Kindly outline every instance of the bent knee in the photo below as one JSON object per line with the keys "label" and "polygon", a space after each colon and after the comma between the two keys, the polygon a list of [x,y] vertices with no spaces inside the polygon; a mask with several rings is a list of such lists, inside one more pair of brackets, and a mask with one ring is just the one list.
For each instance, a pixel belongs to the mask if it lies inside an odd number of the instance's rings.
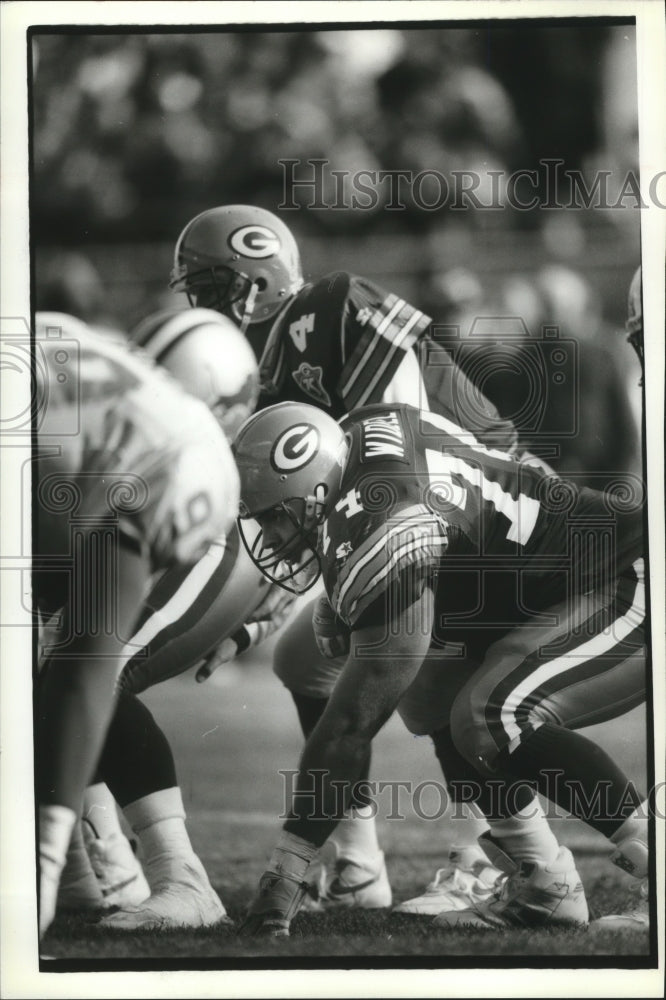
{"label": "bent knee", "polygon": [[476,769],[492,772],[496,769],[498,755],[509,742],[508,736],[502,727],[491,728],[483,706],[478,703],[474,696],[474,688],[462,690],[455,701],[452,709],[450,721],[452,741],[460,754]]}

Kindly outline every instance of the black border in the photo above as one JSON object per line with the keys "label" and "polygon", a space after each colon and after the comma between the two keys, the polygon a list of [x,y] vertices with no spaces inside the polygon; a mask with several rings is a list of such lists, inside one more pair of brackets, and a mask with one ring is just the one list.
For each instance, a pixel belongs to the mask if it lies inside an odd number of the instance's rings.
{"label": "black border", "polygon": [[[96,972],[249,971],[387,969],[603,969],[658,969],[659,958],[656,898],[653,891],[650,895],[649,953],[645,955],[527,956],[520,962],[517,956],[490,955],[444,956],[445,962],[431,955],[373,956],[362,958],[342,955],[265,957],[221,956],[219,960],[204,957],[188,959],[46,959],[39,956],[39,972],[58,973]],[[482,18],[458,20],[378,20],[346,22],[297,22],[193,24],[31,24],[26,29],[27,58],[29,191],[28,206],[31,221],[34,187],[34,112],[33,89],[34,73],[32,40],[39,35],[99,35],[289,33],[366,30],[390,30],[475,29],[480,32],[501,29],[580,27],[636,27],[636,15],[596,16],[582,14],[578,16],[553,17]],[[646,668],[649,681],[645,704],[648,723],[646,738],[648,789],[655,789],[654,706],[647,491],[646,416],[645,387],[643,383],[641,441],[643,475],[646,491],[644,506],[647,646]],[[35,271],[35,247],[30,238],[30,307],[33,354],[31,376],[35,377],[34,335]],[[650,851],[649,884],[656,887],[656,818],[651,815],[648,825]],[[36,662],[38,643],[38,622],[33,621],[32,640],[33,666]],[[33,407],[32,435],[33,451],[36,443],[35,411]],[[35,512],[33,503],[32,526],[34,534]]]}

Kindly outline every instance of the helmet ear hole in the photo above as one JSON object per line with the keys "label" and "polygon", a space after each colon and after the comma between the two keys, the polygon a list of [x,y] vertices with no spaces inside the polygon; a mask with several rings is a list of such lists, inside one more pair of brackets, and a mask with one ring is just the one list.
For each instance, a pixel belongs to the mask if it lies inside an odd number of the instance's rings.
{"label": "helmet ear hole", "polygon": [[257,288],[259,292],[265,291],[268,286],[265,278],[259,276],[256,281]]}

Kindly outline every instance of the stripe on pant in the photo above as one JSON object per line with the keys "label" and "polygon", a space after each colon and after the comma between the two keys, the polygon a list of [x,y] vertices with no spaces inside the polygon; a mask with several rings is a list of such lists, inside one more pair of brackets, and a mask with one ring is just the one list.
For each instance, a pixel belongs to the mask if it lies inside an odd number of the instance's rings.
{"label": "stripe on pant", "polygon": [[[540,650],[547,642],[540,643],[540,648],[531,653],[494,687],[486,700],[485,721],[497,746],[504,746],[507,740],[514,741],[523,730],[517,719],[517,711],[527,702],[532,706],[537,703],[537,691],[551,681],[560,687],[576,682],[591,661],[604,662],[607,669],[610,657],[616,663],[636,650],[645,611],[645,604],[642,563],[640,559],[630,572],[620,578],[611,604],[592,614],[578,633],[571,636],[556,658],[543,664]],[[581,633],[591,637],[581,641]],[[515,707],[517,699],[519,708]]]}

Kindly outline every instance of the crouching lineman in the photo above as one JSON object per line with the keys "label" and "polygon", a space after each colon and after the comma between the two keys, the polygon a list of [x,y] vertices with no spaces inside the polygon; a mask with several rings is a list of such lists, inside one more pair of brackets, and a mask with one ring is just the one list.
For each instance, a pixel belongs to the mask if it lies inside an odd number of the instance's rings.
{"label": "crouching lineman", "polygon": [[[207,926],[227,919],[224,908],[193,849],[185,825],[185,812],[169,741],[137,694],[200,663],[198,678],[208,677],[218,664],[268,637],[285,619],[294,598],[276,586],[271,586],[249,559],[234,525],[227,535],[215,540],[194,567],[174,567],[162,575],[144,602],[133,637],[123,652],[118,699],[93,784],[85,793],[82,827],[77,828],[62,881],[59,906],[65,909],[120,908],[102,921],[103,925],[123,929]],[[143,321],[133,335],[132,342],[175,377],[192,394],[207,404],[229,440],[255,406],[258,393],[257,367],[251,349],[230,320],[208,309],[160,312]],[[116,800],[138,840],[147,881],[117,821]]]}
{"label": "crouching lineman", "polygon": [[[263,390],[258,406],[289,400],[314,404],[338,419],[358,406],[374,403],[409,403],[455,420],[483,442],[513,452],[517,445],[517,433],[510,421],[501,419],[495,408],[466,377],[432,335],[431,318],[398,295],[361,276],[339,271],[305,282],[298,247],[292,231],[274,214],[253,205],[226,205],[205,210],[186,224],[175,246],[171,288],[186,293],[191,305],[213,308],[240,325],[259,360]],[[335,830],[329,845],[337,860],[317,880],[320,901],[329,906],[389,907],[391,890],[375,827],[374,804],[360,785],[353,794],[347,814]],[[308,737],[322,714],[340,667],[318,652],[312,625],[314,602],[303,608],[281,635],[274,652],[274,671],[292,695],[304,736]],[[370,756],[363,769],[369,776]]]}
{"label": "crouching lineman", "polygon": [[[506,797],[505,808],[519,811],[532,801],[533,787],[610,839],[623,868],[645,881],[648,868],[646,800],[604,750],[573,729],[620,715],[640,702],[645,692],[642,504],[628,510],[612,496],[576,486],[475,443],[449,420],[408,406],[371,406],[348,416],[339,425],[316,408],[284,402],[255,415],[241,429],[233,446],[241,481],[241,518],[255,518],[263,531],[249,546],[257,564],[270,579],[301,588],[322,572],[331,613],[350,642],[347,660],[322,716],[306,744],[288,819],[245,922],[248,932],[286,935],[303,898],[307,869],[338,820],[340,787],[348,791],[358,778],[372,739],[399,704],[412,732],[432,734],[443,769],[462,760],[482,788],[491,781],[517,793]],[[557,843],[541,811],[526,815],[521,837],[506,835],[502,819],[483,839],[485,852],[506,876],[484,903],[438,915],[438,923],[482,927],[587,925],[589,917],[584,891],[571,852]],[[600,810],[589,816],[585,809],[600,787],[608,790]]]}
{"label": "crouching lineman", "polygon": [[147,360],[131,354],[123,342],[96,334],[74,318],[57,313],[37,316],[36,358],[37,442],[34,469],[34,507],[33,584],[36,606],[42,619],[61,611],[60,634],[40,675],[35,697],[36,766],[40,871],[39,921],[42,934],[53,920],[60,877],[85,787],[92,778],[113,710],[123,648],[131,635],[151,575],[176,566],[195,565],[212,541],[232,528],[238,502],[238,478],[227,440],[209,409]]}

